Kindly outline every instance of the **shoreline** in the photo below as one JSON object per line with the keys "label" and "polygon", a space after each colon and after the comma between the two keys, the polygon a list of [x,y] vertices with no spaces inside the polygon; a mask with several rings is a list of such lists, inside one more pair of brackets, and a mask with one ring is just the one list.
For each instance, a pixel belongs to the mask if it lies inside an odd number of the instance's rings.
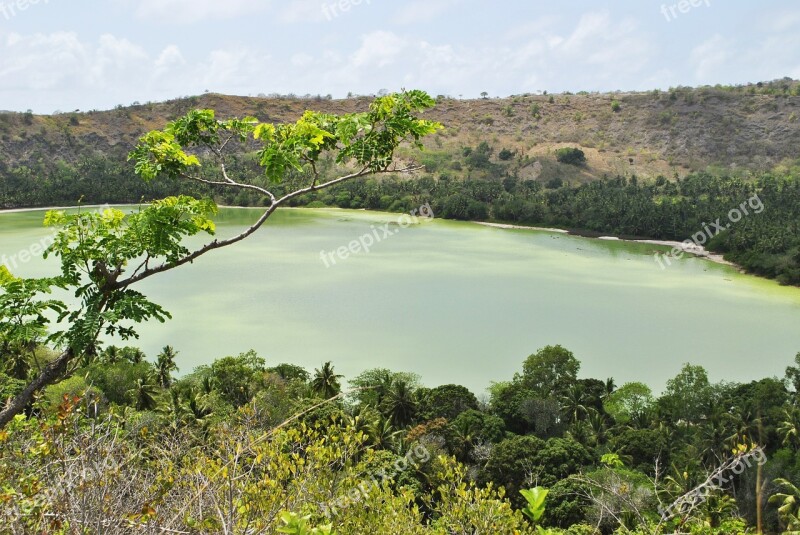
{"label": "shoreline", "polygon": [[[735,268],[741,272],[745,272],[742,267],[724,259],[723,255],[708,251],[705,247],[694,244],[688,245],[684,242],[646,239],[628,239],[611,236],[589,236],[560,228],[540,227],[476,221],[471,222],[486,227],[510,230],[524,230],[563,234],[578,237],[608,241],[619,241],[663,246],[681,250],[698,258],[705,259],[720,265],[724,265]],[[21,213],[56,210],[64,210],[80,208],[92,209],[106,207],[116,207],[131,206],[131,204],[97,204],[94,205],[22,208],[6,209],[0,210],[0,215],[5,214]],[[219,208],[234,209],[259,209],[259,207],[241,207],[220,205]],[[303,207],[285,207],[281,209],[301,208]],[[372,210],[362,209],[364,211],[369,212]]]}
{"label": "shoreline", "polygon": [[38,212],[45,212],[55,210],[68,210],[81,208],[85,208],[89,209],[109,207],[110,208],[115,207],[132,206],[129,204],[97,204],[93,205],[68,206],[46,207],[23,208],[3,209],[0,210],[0,215],[17,213]]}
{"label": "shoreline", "polygon": [[732,262],[725,260],[723,255],[710,252],[704,247],[693,243],[689,245],[683,242],[664,240],[642,239],[628,239],[612,236],[588,236],[563,229],[543,227],[535,227],[519,225],[484,222],[475,222],[476,224],[493,228],[505,229],[538,231],[563,234],[590,239],[609,241],[618,241],[630,243],[638,243],[670,247],[674,249],[678,249],[695,257],[708,260],[717,264],[724,265],[735,268],[741,272],[745,272],[742,267]]}

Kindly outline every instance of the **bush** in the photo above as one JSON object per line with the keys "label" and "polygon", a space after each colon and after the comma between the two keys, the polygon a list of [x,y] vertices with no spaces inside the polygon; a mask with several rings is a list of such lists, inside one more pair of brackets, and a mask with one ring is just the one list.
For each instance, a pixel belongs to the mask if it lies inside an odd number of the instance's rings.
{"label": "bush", "polygon": [[556,157],[558,162],[577,166],[584,165],[586,161],[585,153],[581,150],[576,148],[563,148],[556,151]]}
{"label": "bush", "polygon": [[511,150],[503,148],[498,154],[498,158],[502,161],[508,161],[512,159],[514,155],[514,154]]}
{"label": "bush", "polygon": [[618,100],[613,100],[611,104],[611,108],[613,112],[618,113],[621,109],[621,104]]}

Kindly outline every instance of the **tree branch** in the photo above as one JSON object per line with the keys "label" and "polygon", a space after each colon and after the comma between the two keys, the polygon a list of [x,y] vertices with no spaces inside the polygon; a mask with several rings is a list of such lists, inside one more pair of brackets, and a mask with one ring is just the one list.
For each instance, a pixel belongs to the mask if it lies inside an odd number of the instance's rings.
{"label": "tree branch", "polygon": [[[224,240],[215,240],[173,263],[166,263],[146,269],[140,273],[129,278],[110,285],[109,290],[116,290],[123,289],[159,273],[164,272],[189,263],[211,251],[232,245],[245,239],[260,229],[270,216],[284,203],[299,196],[315,191],[325,189],[346,181],[365,176],[380,174],[414,172],[425,166],[413,165],[402,168],[388,168],[376,171],[372,171],[365,167],[359,171],[329,181],[320,185],[314,185],[294,191],[274,201],[259,218],[256,222],[243,232],[231,238]],[[196,180],[204,181],[195,177]],[[228,185],[223,183],[219,185]]]}

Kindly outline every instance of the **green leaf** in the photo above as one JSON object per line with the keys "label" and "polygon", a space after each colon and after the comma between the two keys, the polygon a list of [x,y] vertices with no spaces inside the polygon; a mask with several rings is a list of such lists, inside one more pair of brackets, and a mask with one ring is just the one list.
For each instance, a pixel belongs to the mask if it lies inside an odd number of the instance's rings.
{"label": "green leaf", "polygon": [[541,487],[536,487],[536,488],[520,490],[520,494],[527,500],[527,506],[521,510],[526,516],[534,522],[538,522],[544,513],[545,511],[545,501],[549,492],[550,491]]}

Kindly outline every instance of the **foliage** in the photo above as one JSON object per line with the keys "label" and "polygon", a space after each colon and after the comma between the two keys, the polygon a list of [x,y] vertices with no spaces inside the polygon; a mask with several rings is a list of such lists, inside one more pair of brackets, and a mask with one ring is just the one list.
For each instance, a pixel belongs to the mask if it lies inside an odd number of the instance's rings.
{"label": "foliage", "polygon": [[524,363],[521,379],[522,384],[536,396],[541,399],[560,396],[565,394],[571,384],[575,383],[581,365],[571,352],[560,346],[548,346],[529,356]]}
{"label": "foliage", "polygon": [[649,410],[653,404],[654,400],[651,389],[645,384],[638,382],[632,382],[625,384],[607,397],[603,405],[608,414],[614,418],[617,422],[624,424],[629,422],[635,417]]}
{"label": "foliage", "polygon": [[422,418],[428,420],[438,418],[444,418],[452,421],[465,411],[478,409],[478,401],[474,394],[464,387],[459,385],[443,385],[432,389],[426,389],[421,392],[419,396],[421,398],[419,411]]}
{"label": "foliage", "polygon": [[559,163],[561,163],[579,166],[586,163],[585,153],[580,149],[572,147],[567,147],[556,150],[556,158]]}
{"label": "foliage", "polygon": [[539,522],[545,511],[545,501],[549,491],[541,487],[537,487],[530,489],[522,489],[520,492],[528,503],[521,511],[528,518],[535,523]]}

